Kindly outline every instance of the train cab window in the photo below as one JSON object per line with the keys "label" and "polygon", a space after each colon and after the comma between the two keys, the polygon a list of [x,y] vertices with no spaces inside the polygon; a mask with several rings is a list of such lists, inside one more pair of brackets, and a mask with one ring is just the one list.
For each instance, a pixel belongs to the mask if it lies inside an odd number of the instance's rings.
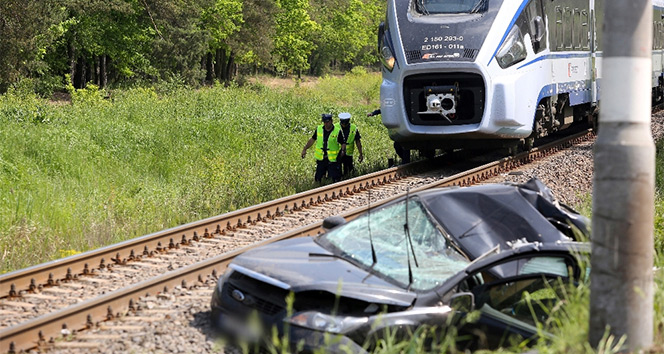
{"label": "train cab window", "polygon": [[458,14],[482,13],[487,11],[488,0],[413,0],[416,11],[424,15]]}
{"label": "train cab window", "polygon": [[525,13],[527,17],[527,27],[522,29],[522,33],[529,33],[534,53],[538,53],[546,48],[547,45],[546,40],[547,40],[545,18],[540,0],[532,0],[525,9]]}
{"label": "train cab window", "polygon": [[545,17],[542,8],[541,0],[531,0],[519,17],[516,22],[520,30],[523,35],[528,34],[529,36],[532,47],[534,53],[539,53],[547,47],[547,41]]}

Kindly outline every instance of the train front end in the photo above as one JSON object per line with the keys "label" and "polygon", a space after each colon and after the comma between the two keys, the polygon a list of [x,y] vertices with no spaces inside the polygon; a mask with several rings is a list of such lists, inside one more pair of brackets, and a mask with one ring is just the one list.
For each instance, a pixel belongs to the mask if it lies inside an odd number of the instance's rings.
{"label": "train front end", "polygon": [[541,87],[545,86],[550,74],[543,62],[536,62],[524,68],[518,64],[546,49],[546,28],[540,2],[491,0],[390,0],[388,4],[386,20],[379,28],[378,43],[383,69],[383,79],[380,92],[382,120],[392,138],[408,149],[429,150],[439,148],[488,148],[508,145],[530,136]]}

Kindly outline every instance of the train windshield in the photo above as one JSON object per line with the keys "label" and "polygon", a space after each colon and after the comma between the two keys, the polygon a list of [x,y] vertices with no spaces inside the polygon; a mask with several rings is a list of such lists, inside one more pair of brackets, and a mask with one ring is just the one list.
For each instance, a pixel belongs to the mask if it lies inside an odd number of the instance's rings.
{"label": "train windshield", "polygon": [[417,12],[425,15],[448,14],[455,14],[474,13],[485,12],[487,7],[487,0],[414,0]]}

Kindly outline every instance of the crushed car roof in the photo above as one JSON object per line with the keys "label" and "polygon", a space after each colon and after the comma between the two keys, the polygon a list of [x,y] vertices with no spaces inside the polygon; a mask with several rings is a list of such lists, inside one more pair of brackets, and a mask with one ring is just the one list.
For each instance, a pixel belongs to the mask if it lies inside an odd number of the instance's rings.
{"label": "crushed car roof", "polygon": [[532,179],[526,183],[518,185],[514,184],[494,184],[477,186],[466,188],[445,188],[417,193],[421,201],[455,241],[470,258],[474,259],[500,245],[501,249],[510,248],[515,241],[524,242],[539,242],[544,243],[571,240],[575,238],[574,227],[587,235],[587,219],[556,202],[550,190],[537,179]]}

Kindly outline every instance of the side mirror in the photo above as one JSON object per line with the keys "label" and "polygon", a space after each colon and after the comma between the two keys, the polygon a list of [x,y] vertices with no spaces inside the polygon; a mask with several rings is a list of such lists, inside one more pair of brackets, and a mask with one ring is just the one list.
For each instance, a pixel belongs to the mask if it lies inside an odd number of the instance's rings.
{"label": "side mirror", "polygon": [[534,30],[533,37],[534,41],[540,43],[543,37],[544,37],[545,27],[544,21],[542,17],[540,16],[536,16],[533,20],[533,26]]}
{"label": "side mirror", "polygon": [[470,312],[474,311],[474,302],[475,304],[474,294],[469,292],[462,292],[452,296],[450,302],[450,306],[457,311]]}
{"label": "side mirror", "polygon": [[335,227],[346,223],[346,221],[343,217],[339,216],[330,216],[332,217],[325,218],[323,221],[322,226],[323,228],[326,232]]}

